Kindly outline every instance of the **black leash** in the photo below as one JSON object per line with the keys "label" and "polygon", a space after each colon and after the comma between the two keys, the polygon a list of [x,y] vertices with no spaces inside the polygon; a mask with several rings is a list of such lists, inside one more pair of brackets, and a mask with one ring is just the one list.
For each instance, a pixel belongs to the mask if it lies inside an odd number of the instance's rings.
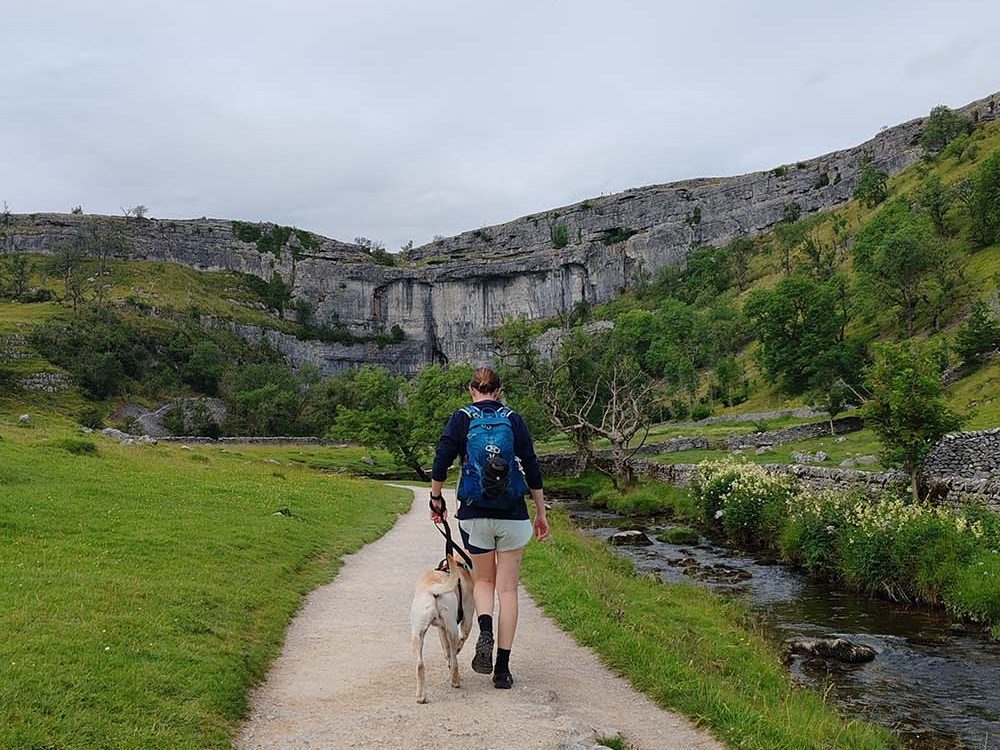
{"label": "black leash", "polygon": [[445,548],[446,558],[456,553],[468,567],[471,571],[473,564],[472,560],[464,550],[453,541],[450,525],[446,519],[439,523],[435,522],[435,526],[439,532],[446,540]]}
{"label": "black leash", "polygon": [[[443,564],[450,566],[449,558],[457,554],[471,573],[473,566],[472,560],[464,550],[453,541],[450,525],[446,519],[442,519],[441,523],[435,522],[435,527],[445,539],[445,550],[446,556]],[[458,605],[457,620],[460,625],[464,621],[465,617],[461,584],[461,579],[460,577],[457,585],[458,597]],[[442,513],[446,510],[443,508]]]}

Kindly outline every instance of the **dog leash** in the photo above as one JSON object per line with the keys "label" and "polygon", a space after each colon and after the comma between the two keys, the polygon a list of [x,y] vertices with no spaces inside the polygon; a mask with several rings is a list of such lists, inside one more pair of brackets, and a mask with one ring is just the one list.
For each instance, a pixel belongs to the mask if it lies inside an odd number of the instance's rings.
{"label": "dog leash", "polygon": [[[435,521],[435,526],[445,539],[446,541],[445,549],[446,555],[444,563],[450,565],[449,558],[453,552],[457,553],[471,572],[473,565],[471,559],[464,550],[454,543],[451,532],[450,525],[445,519],[440,524]],[[460,577],[457,585],[458,593],[458,605],[457,620],[460,625],[465,618],[461,585],[461,579]]]}
{"label": "dog leash", "polygon": [[468,567],[471,570],[473,566],[473,562],[466,552],[453,541],[450,525],[446,519],[439,523],[435,521],[435,526],[440,534],[445,538],[446,543],[445,547],[446,559],[454,553],[457,553]]}

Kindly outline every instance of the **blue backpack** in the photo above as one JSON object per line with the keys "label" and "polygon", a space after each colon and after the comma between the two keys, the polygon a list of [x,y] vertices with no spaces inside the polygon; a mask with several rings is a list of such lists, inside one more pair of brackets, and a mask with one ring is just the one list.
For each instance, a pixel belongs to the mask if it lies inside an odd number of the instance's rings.
{"label": "blue backpack", "polygon": [[528,490],[520,462],[514,452],[514,435],[510,417],[513,412],[505,406],[494,410],[483,410],[475,406],[468,406],[461,410],[471,418],[467,436],[466,460],[463,465],[457,493],[458,499],[472,507],[488,510],[510,512]]}

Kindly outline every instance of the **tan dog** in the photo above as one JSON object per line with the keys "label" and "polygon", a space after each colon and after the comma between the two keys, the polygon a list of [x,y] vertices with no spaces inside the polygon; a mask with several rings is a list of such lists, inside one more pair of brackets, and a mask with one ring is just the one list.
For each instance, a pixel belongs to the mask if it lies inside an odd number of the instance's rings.
{"label": "tan dog", "polygon": [[[431,570],[424,572],[417,581],[411,611],[412,647],[417,660],[417,703],[426,703],[423,649],[425,635],[431,626],[437,627],[444,652],[451,674],[451,685],[456,688],[461,686],[458,665],[458,656],[471,630],[475,612],[472,576],[459,558],[448,555],[449,571]],[[460,601],[463,619],[459,621]]]}

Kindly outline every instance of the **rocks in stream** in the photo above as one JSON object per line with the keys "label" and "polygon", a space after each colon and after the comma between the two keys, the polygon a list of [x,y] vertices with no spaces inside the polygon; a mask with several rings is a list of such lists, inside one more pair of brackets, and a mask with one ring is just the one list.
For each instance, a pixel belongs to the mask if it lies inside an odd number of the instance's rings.
{"label": "rocks in stream", "polygon": [[667,560],[666,564],[680,569],[683,574],[691,578],[717,584],[732,585],[745,582],[753,577],[749,571],[724,564],[704,565],[700,563],[693,557]]}
{"label": "rocks in stream", "polygon": [[856,644],[844,638],[838,637],[825,637],[821,638],[803,637],[790,638],[786,643],[789,654],[800,655],[808,657],[837,661],[850,664],[859,664],[871,661],[875,658],[877,652],[869,646],[862,644]]}
{"label": "rocks in stream", "polygon": [[613,533],[608,539],[608,543],[614,546],[649,546],[653,544],[652,540],[642,531],[635,529],[629,529]]}

